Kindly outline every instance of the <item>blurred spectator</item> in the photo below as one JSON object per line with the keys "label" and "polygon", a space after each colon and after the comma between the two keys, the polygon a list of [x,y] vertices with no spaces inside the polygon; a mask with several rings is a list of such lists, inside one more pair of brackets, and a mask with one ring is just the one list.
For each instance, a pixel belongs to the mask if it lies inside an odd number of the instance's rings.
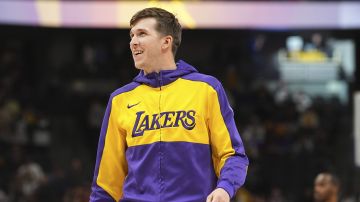
{"label": "blurred spectator", "polygon": [[242,188],[237,191],[235,199],[234,198],[233,202],[252,202],[254,201],[253,197],[250,192],[245,189],[246,188]]}
{"label": "blurred spectator", "polygon": [[10,202],[6,194],[1,190],[0,191],[0,202]]}
{"label": "blurred spectator", "polygon": [[80,185],[76,186],[71,189],[66,193],[64,198],[64,202],[87,202],[89,201],[90,193],[90,185],[84,186],[78,186]]}
{"label": "blurred spectator", "polygon": [[304,49],[305,52],[317,51],[325,53],[327,56],[327,57],[331,58],[333,54],[332,53],[333,50],[332,49],[329,44],[328,40],[320,33],[318,33],[316,32],[311,35],[310,41],[305,44]]}
{"label": "blurred spectator", "polygon": [[295,93],[294,92],[293,99],[294,103],[295,101],[297,111],[299,112],[303,112],[310,107],[311,107],[312,103],[310,96],[306,95],[304,92],[300,91]]}
{"label": "blurred spectator", "polygon": [[250,158],[257,159],[260,157],[260,147],[264,145],[265,139],[266,131],[263,124],[261,124],[260,120],[255,116],[254,116],[250,118],[250,123],[249,125],[245,127],[244,131],[242,134],[242,138],[244,142],[247,147],[247,154]]}
{"label": "blurred spectator", "polygon": [[56,164],[54,164],[52,169],[50,173],[47,175],[45,183],[41,185],[37,191],[37,192],[35,197],[37,201],[45,201],[58,202],[62,202],[63,200],[64,195],[66,192],[66,190],[70,189],[69,180],[66,175],[66,171],[60,166]]}
{"label": "blurred spectator", "polygon": [[300,127],[305,128],[311,129],[318,128],[319,124],[319,119],[317,114],[312,110],[308,110],[301,114],[299,122],[300,122],[299,125]]}
{"label": "blurred spectator", "polygon": [[0,106],[0,139],[7,142],[15,142],[14,138],[12,134],[14,128],[14,124],[19,115],[20,111],[19,105],[17,101],[15,100],[7,100],[3,106]]}
{"label": "blurred spectator", "polygon": [[36,127],[33,131],[33,140],[34,146],[39,147],[49,147],[51,142],[51,133],[49,129],[49,120],[45,119],[47,118],[43,118],[39,120],[38,121]]}
{"label": "blurred spectator", "polygon": [[315,179],[314,184],[314,198],[315,202],[338,202],[339,200],[340,184],[339,180],[334,174],[326,173],[319,173]]}
{"label": "blurred spectator", "polygon": [[277,88],[275,92],[275,96],[274,98],[276,103],[279,105],[283,104],[283,103],[289,99],[290,99],[290,93],[286,84],[282,82],[279,82]]}
{"label": "blurred spectator", "polygon": [[19,201],[19,202],[26,201],[33,201],[34,199],[34,195],[36,191],[45,181],[45,174],[42,169],[37,163],[30,161],[28,161],[28,162],[20,166],[17,172],[11,193],[11,199],[16,202]]}
{"label": "blurred spectator", "polygon": [[287,200],[285,200],[283,195],[281,189],[277,188],[278,187],[273,187],[273,189],[271,191],[269,199],[269,202],[284,202]]}
{"label": "blurred spectator", "polygon": [[313,33],[310,39],[307,43],[302,36],[292,36],[288,37],[286,43],[287,51],[289,59],[294,60],[292,61],[311,62],[318,62],[325,61],[330,58],[331,58],[333,54],[333,50],[331,46],[330,47],[330,42],[326,39],[324,39],[323,35],[319,33]]}
{"label": "blurred spectator", "polygon": [[68,177],[69,181],[72,186],[77,186],[81,185],[88,180],[89,182],[88,177],[89,173],[87,173],[84,171],[83,162],[78,158],[73,158],[71,161],[70,168],[68,172]]}

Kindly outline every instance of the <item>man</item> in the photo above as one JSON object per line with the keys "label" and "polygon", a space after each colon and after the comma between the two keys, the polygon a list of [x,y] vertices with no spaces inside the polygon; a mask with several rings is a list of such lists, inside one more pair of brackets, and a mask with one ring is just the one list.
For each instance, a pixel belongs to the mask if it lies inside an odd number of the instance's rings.
{"label": "man", "polygon": [[174,58],[181,41],[181,26],[173,14],[159,8],[148,8],[135,13],[130,22],[130,47],[136,68],[140,69],[139,75],[130,83],[112,93],[105,113],[99,141],[97,157],[90,201],[112,201],[191,202],[228,202],[245,180],[248,162],[244,149],[233,118],[233,112],[229,105],[223,88],[220,82],[213,77],[198,73],[195,68],[181,60],[176,64]]}
{"label": "man", "polygon": [[320,173],[316,178],[314,184],[314,200],[317,202],[338,202],[339,198],[338,199],[339,190],[339,186],[340,186],[338,178],[334,175],[329,173]]}

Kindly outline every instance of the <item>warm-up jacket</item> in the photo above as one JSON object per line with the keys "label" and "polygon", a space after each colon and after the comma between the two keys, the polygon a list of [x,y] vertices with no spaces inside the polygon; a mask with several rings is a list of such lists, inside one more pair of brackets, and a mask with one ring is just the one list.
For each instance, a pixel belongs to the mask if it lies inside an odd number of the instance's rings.
{"label": "warm-up jacket", "polygon": [[245,181],[248,163],[248,159],[234,121],[233,112],[229,104],[221,83],[213,77],[198,73],[195,68],[180,60],[177,64],[177,70],[166,70],[145,75],[143,71],[130,83],[112,93],[108,103],[102,125],[98,148],[90,202],[97,202],[117,201],[126,202],[205,202],[207,196],[217,187],[225,189],[232,198],[236,191]]}

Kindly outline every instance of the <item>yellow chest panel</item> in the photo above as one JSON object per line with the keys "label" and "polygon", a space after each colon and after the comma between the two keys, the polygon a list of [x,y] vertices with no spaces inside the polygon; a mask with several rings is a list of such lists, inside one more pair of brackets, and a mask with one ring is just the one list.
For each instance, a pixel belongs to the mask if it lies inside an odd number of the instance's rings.
{"label": "yellow chest panel", "polygon": [[126,142],[129,147],[134,146],[154,143],[159,141],[172,142],[180,141],[196,143],[209,144],[209,139],[207,125],[208,104],[207,103],[208,93],[210,86],[203,82],[186,80],[180,78],[168,85],[159,88],[155,88],[145,85],[140,85],[131,91],[120,94],[113,99],[112,107],[117,108],[113,111],[120,130],[126,131]]}

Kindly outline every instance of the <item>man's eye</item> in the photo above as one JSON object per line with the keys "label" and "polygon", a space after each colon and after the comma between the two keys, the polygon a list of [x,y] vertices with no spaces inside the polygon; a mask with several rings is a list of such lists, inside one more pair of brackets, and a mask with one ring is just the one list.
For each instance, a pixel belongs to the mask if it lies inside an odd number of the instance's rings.
{"label": "man's eye", "polygon": [[145,36],[147,34],[143,32],[142,32],[138,35],[141,36]]}

